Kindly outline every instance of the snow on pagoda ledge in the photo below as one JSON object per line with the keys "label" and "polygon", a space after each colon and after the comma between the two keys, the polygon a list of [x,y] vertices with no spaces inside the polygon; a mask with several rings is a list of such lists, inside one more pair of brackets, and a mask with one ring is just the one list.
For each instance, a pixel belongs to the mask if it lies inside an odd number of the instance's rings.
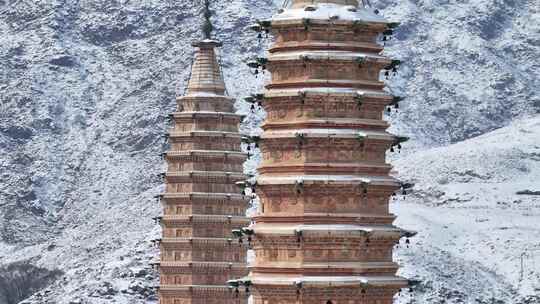
{"label": "snow on pagoda ledge", "polygon": [[390,23],[383,17],[376,14],[374,9],[365,7],[358,7],[358,1],[331,0],[323,1],[319,0],[310,1],[292,1],[294,2],[291,8],[273,16],[273,22],[279,23],[281,21],[286,21],[302,19],[315,19],[326,20],[330,19],[352,21],[360,21],[374,23]]}
{"label": "snow on pagoda ledge", "polygon": [[303,236],[307,236],[310,234],[316,234],[322,232],[328,235],[336,236],[341,235],[354,236],[352,235],[363,236],[380,236],[395,237],[399,238],[404,237],[410,237],[415,236],[416,232],[401,229],[397,227],[391,226],[360,225],[342,224],[280,224],[279,226],[262,224],[257,226],[257,228],[253,229],[255,235],[269,234],[276,235],[296,235],[301,232]]}
{"label": "snow on pagoda ledge", "polygon": [[[375,287],[390,287],[402,288],[409,285],[409,281],[403,278],[394,276],[271,276],[259,276],[254,275],[237,280],[243,284],[268,285],[277,285],[281,286],[294,285],[304,287],[312,286],[313,287],[327,287],[330,285],[334,287],[342,286],[343,287],[351,286],[352,287],[357,286],[366,287],[370,286]],[[233,282],[228,283],[233,285]]]}
{"label": "snow on pagoda ledge", "polygon": [[204,48],[209,48],[220,47],[223,45],[221,41],[213,39],[205,39],[203,40],[193,41],[192,44],[193,47]]}

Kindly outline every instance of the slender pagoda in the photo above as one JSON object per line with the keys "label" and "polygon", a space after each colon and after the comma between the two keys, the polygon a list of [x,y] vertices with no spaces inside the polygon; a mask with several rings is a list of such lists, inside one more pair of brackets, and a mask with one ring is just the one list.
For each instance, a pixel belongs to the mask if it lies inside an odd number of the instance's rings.
{"label": "slender pagoda", "polygon": [[197,304],[248,303],[244,293],[231,294],[226,281],[247,274],[245,245],[233,241],[231,231],[248,225],[250,221],[245,216],[249,198],[238,193],[236,182],[244,180],[243,166],[246,156],[241,150],[241,137],[237,129],[242,116],[234,113],[233,105],[234,100],[227,95],[219,61],[216,56],[215,48],[221,46],[221,42],[210,39],[211,27],[208,8],[205,13],[206,20],[205,27],[206,39],[192,45],[198,48],[192,67],[191,75],[185,95],[177,98],[178,110],[170,115],[175,124],[167,135],[171,148],[164,154],[167,164],[167,172],[163,174],[166,191],[159,196],[163,206],[164,215],[160,219],[163,233],[160,242],[160,280],[159,295],[161,304]]}
{"label": "slender pagoda", "polygon": [[383,120],[383,112],[398,106],[399,99],[384,91],[385,84],[379,78],[396,73],[399,63],[382,55],[384,41],[390,39],[395,23],[389,23],[370,8],[360,7],[357,0],[292,0],[291,5],[269,20],[258,22],[252,29],[274,35],[275,40],[267,58],[259,58],[247,64],[258,72],[269,70],[272,78],[263,94],[254,95],[248,99],[262,104],[267,112],[263,136],[251,139],[261,147],[262,160],[255,189],[260,199],[260,209],[252,225],[243,229],[243,238],[248,237],[256,255],[249,276],[228,282],[231,286],[243,290],[243,285],[252,292],[255,304],[319,303],[324,304],[391,304],[396,293],[409,285],[408,281],[395,275],[399,267],[393,260],[393,248],[404,237],[414,234],[393,226],[395,216],[389,213],[389,199],[398,193],[403,194],[405,186],[389,175],[392,167],[386,161],[386,151],[400,148],[405,138],[386,133],[389,123]]}

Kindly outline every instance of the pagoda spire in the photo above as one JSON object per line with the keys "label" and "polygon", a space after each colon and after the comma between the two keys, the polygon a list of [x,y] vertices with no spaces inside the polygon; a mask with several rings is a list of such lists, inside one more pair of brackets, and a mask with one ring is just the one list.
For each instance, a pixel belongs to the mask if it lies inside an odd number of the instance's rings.
{"label": "pagoda spire", "polygon": [[197,49],[185,95],[177,97],[177,111],[169,115],[173,123],[166,136],[169,146],[163,157],[167,163],[167,170],[159,175],[164,179],[165,191],[157,196],[163,207],[163,216],[158,219],[162,228],[162,238],[156,241],[160,247],[160,260],[155,264],[160,270],[159,296],[161,304],[195,303],[216,304],[247,304],[247,292],[231,292],[226,283],[229,279],[247,275],[247,243],[232,243],[232,232],[248,225],[250,221],[245,215],[251,197],[239,193],[237,183],[247,178],[243,173],[243,164],[248,155],[241,150],[242,135],[237,131],[243,115],[234,113],[234,99],[227,95],[219,61],[216,55],[216,49],[221,43],[210,38],[213,28],[210,19],[209,0],[204,3],[203,40],[193,43]]}
{"label": "pagoda spire", "polygon": [[220,63],[217,57],[216,48],[223,46],[220,41],[212,39],[213,26],[211,20],[212,13],[211,13],[209,0],[204,0],[203,15],[204,19],[202,23],[203,40],[192,43],[193,46],[198,48],[191,70],[191,74],[186,92],[187,95],[226,95],[226,90],[224,80],[222,76]]}
{"label": "pagoda spire", "polygon": [[211,39],[212,32],[213,30],[213,26],[211,20],[212,12],[211,14],[210,6],[210,2],[209,0],[205,0],[204,3],[204,19],[202,28],[204,35],[205,39]]}

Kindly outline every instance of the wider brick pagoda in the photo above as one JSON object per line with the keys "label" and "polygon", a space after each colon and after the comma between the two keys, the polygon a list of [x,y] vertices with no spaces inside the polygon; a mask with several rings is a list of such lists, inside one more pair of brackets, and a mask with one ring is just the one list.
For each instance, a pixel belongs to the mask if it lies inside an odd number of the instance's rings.
{"label": "wider brick pagoda", "polygon": [[385,92],[381,77],[395,72],[399,62],[379,54],[383,51],[382,40],[391,35],[394,24],[386,21],[371,9],[359,8],[357,0],[292,0],[291,6],[267,21],[260,21],[253,29],[272,33],[276,39],[267,58],[260,58],[248,64],[253,68],[270,71],[272,76],[264,94],[253,98],[259,98],[268,114],[259,143],[263,159],[257,181],[257,193],[261,200],[259,214],[253,218],[255,223],[242,231],[251,238],[256,257],[249,276],[229,283],[234,287],[251,289],[255,304],[290,304],[294,303],[349,304],[392,304],[395,293],[408,285],[408,281],[395,275],[399,265],[393,262],[393,248],[401,238],[412,234],[393,226],[395,216],[389,213],[389,199],[403,186],[389,174],[392,167],[385,160],[386,151],[399,147],[404,138],[387,133],[388,123],[383,120],[383,112],[390,105],[397,106],[398,99]]}
{"label": "wider brick pagoda", "polygon": [[241,137],[237,129],[242,116],[233,113],[233,99],[227,96],[225,86],[214,48],[222,45],[217,41],[208,39],[194,44],[198,49],[192,68],[191,76],[185,96],[178,97],[178,111],[170,115],[175,124],[168,136],[171,149],[164,155],[168,165],[168,169],[164,176],[166,183],[166,192],[160,196],[164,211],[161,221],[163,237],[160,241],[160,284],[159,293],[161,304],[203,304],[246,303],[247,299],[244,294],[232,294],[226,285],[227,280],[247,274],[246,261],[246,247],[232,240],[231,230],[238,229],[249,224],[245,214],[249,198],[238,193],[238,189],[235,183],[244,179],[243,166],[246,156],[241,150]]}

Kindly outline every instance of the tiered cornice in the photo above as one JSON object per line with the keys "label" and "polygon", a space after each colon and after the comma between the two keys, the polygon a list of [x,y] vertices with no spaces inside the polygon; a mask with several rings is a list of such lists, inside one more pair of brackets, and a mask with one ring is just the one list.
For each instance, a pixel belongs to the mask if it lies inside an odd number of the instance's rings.
{"label": "tiered cornice", "polygon": [[246,261],[247,246],[233,241],[231,231],[245,227],[250,222],[245,216],[249,198],[238,193],[237,182],[244,180],[243,165],[247,155],[241,152],[241,137],[237,129],[242,117],[233,112],[233,99],[227,96],[225,87],[215,49],[222,44],[213,40],[204,40],[193,45],[198,47],[185,96],[178,97],[178,110],[169,116],[174,124],[167,136],[171,149],[162,155],[167,162],[167,171],[161,174],[166,183],[165,192],[157,196],[163,205],[164,215],[159,218],[162,228],[162,239],[158,240],[161,253],[159,265],[160,271],[160,299],[162,304],[175,304],[248,303],[244,292],[235,294],[226,284],[227,280],[247,274]]}
{"label": "tiered cornice", "polygon": [[396,24],[388,22],[370,9],[358,7],[358,1],[343,0],[323,1],[293,0],[290,7],[267,21],[259,21],[252,29],[273,33],[275,40],[267,58],[258,58],[248,63],[251,68],[271,72],[271,80],[263,94],[253,95],[252,99],[263,105],[268,115],[263,127],[264,133],[257,139],[262,155],[256,186],[260,207],[253,224],[235,233],[250,242],[256,257],[249,276],[230,283],[235,286],[244,285],[253,292],[255,304],[278,303],[282,304],[321,303],[392,304],[394,295],[409,282],[395,275],[399,266],[392,260],[393,247],[403,238],[414,234],[393,226],[395,216],[389,212],[389,199],[404,187],[390,175],[391,165],[386,162],[386,152],[398,149],[406,138],[387,133],[388,123],[383,120],[383,112],[390,106],[397,106],[400,99],[385,91],[384,77],[396,72],[400,62],[382,55],[383,46],[381,40],[391,35]]}

